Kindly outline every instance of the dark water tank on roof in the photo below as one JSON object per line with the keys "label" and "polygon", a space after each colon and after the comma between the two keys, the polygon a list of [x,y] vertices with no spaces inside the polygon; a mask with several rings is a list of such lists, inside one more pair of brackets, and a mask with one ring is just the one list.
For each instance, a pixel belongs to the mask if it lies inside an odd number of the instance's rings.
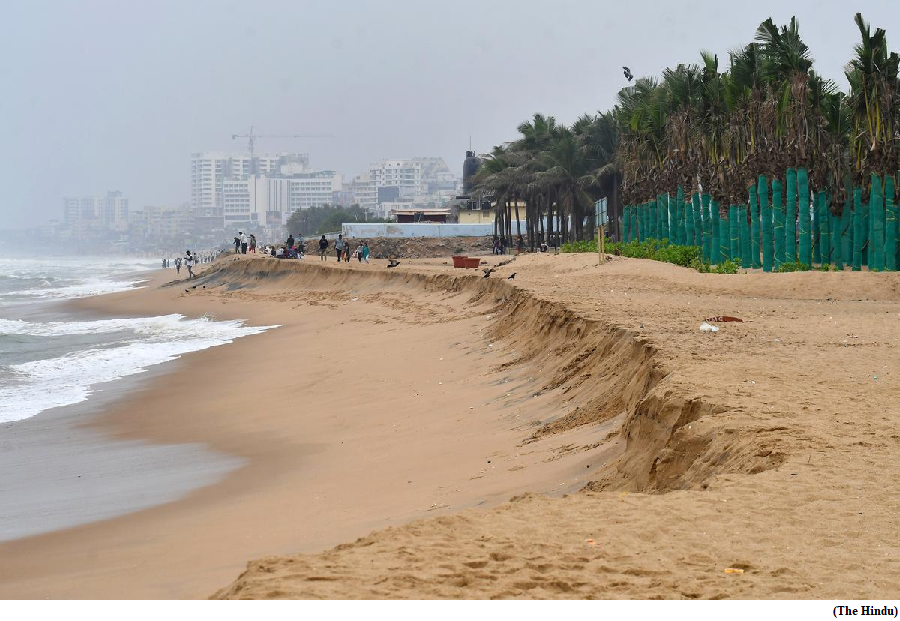
{"label": "dark water tank on roof", "polygon": [[481,164],[481,160],[475,156],[475,151],[466,151],[466,158],[463,165],[463,190],[464,194],[468,194],[472,187],[473,183],[472,179],[478,170]]}

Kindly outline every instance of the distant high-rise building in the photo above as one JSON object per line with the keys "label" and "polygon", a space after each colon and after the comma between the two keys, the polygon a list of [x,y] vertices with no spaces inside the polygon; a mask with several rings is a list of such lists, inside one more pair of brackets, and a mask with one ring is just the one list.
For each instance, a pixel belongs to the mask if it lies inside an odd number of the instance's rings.
{"label": "distant high-rise building", "polygon": [[129,201],[118,191],[110,191],[103,197],[67,197],[63,199],[64,222],[71,227],[87,227],[121,232],[127,228],[129,215]]}
{"label": "distant high-rise building", "polygon": [[191,160],[191,205],[198,217],[224,216],[225,211],[224,194],[225,180],[245,180],[255,175],[264,176],[279,174],[282,168],[294,172],[308,168],[309,158],[307,154],[268,154],[256,155],[252,159],[246,154],[209,152],[192,153]]}

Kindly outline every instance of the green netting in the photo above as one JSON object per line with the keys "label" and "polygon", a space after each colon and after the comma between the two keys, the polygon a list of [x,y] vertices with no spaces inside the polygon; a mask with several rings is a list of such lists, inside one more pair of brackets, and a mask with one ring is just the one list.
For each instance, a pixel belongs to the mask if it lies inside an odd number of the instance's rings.
{"label": "green netting", "polygon": [[[869,203],[863,203],[862,207],[863,225],[863,256],[862,254],[863,265],[870,266],[872,263],[872,246],[869,242],[872,232],[872,223]],[[872,201],[871,191],[870,187],[870,193],[869,200]]]}
{"label": "green netting", "polygon": [[740,235],[741,231],[739,218],[737,214],[737,206],[732,204],[729,208],[730,238],[730,258],[740,264],[742,259],[741,256],[741,250]]}
{"label": "green netting", "polygon": [[845,182],[845,197],[844,208],[841,215],[841,234],[840,238],[842,258],[845,264],[852,266],[853,262],[853,193],[853,189],[848,176]]}
{"label": "green netting", "polygon": [[724,262],[731,258],[730,253],[730,233],[731,227],[729,218],[726,216],[722,218],[720,213],[719,226],[720,250],[720,260]]}
{"label": "green netting", "polygon": [[657,201],[660,218],[660,239],[671,239],[670,234],[670,229],[668,221],[668,194],[660,194]]}
{"label": "green netting", "polygon": [[812,200],[811,234],[813,263],[822,263],[821,248],[821,219],[822,221],[821,204],[818,194],[814,192]]}
{"label": "green netting", "polygon": [[694,235],[694,214],[693,201],[691,196],[687,196],[684,201],[685,215],[685,245],[696,245],[696,241]]}
{"label": "green netting", "polygon": [[801,168],[797,170],[797,180],[799,235],[799,261],[807,265],[812,265],[811,241],[810,200],[810,195],[807,172],[805,168]]}
{"label": "green netting", "polygon": [[835,267],[839,270],[844,270],[844,263],[841,250],[841,217],[832,214],[829,221],[830,235],[830,249]]}
{"label": "green netting", "polygon": [[785,251],[784,262],[795,262],[797,259],[797,253],[796,249],[797,245],[797,229],[796,225],[797,211],[797,178],[795,169],[788,169],[786,175],[786,195],[784,228],[785,236]]}
{"label": "green netting", "polygon": [[854,188],[853,195],[853,258],[852,267],[853,271],[861,271],[863,249],[864,245],[864,221],[861,197],[861,188]]}
{"label": "green netting", "polygon": [[683,245],[685,241],[684,236],[684,202],[683,189],[679,186],[677,189],[675,203],[676,201],[675,218],[675,232],[673,235],[673,240],[675,244]]}
{"label": "green netting", "polygon": [[656,239],[659,239],[659,219],[658,198],[657,201],[651,201],[649,204],[649,218],[650,220],[649,237]]}
{"label": "green netting", "polygon": [[818,217],[817,221],[819,234],[819,246],[818,244],[820,258],[819,260],[822,265],[829,265],[832,261],[831,256],[829,222],[830,215],[828,210],[827,191],[820,191],[818,194]]}
{"label": "green netting", "polygon": [[676,243],[677,233],[677,203],[675,198],[670,194],[667,194],[668,208],[669,239],[671,243]]}
{"label": "green netting", "polygon": [[694,193],[692,196],[692,206],[694,237],[694,245],[700,246],[702,249],[702,238],[703,240],[702,229],[701,201],[699,193]]}
{"label": "green netting", "polygon": [[758,201],[756,184],[752,184],[749,189],[749,201],[748,210],[749,218],[751,267],[756,268],[761,267],[760,258],[760,222]]}
{"label": "green netting", "polygon": [[895,204],[894,189],[894,179],[892,175],[887,175],[885,179],[885,190],[884,194],[885,202],[885,237],[884,250],[885,270],[897,271],[897,224],[898,220],[897,205]]}
{"label": "green netting", "polygon": [[708,263],[712,263],[711,256],[711,249],[712,229],[711,222],[710,195],[704,193],[701,197],[702,223],[702,249],[704,261]]}
{"label": "green netting", "polygon": [[722,259],[722,254],[720,242],[721,238],[721,221],[719,207],[719,202],[710,200],[710,230],[711,234],[710,241],[710,264],[719,264]]}
{"label": "green netting", "polygon": [[782,186],[781,181],[773,178],[772,185],[773,232],[774,258],[773,268],[776,269],[785,261],[785,235],[784,231],[785,223],[785,219],[784,208],[782,202]]}
{"label": "green netting", "polygon": [[773,232],[772,211],[769,205],[767,181],[765,175],[760,175],[758,179],[757,197],[758,195],[762,240],[762,266],[764,271],[768,272],[772,271],[773,256]]}
{"label": "green netting", "polygon": [[872,261],[869,268],[881,271],[884,269],[884,247],[885,237],[884,233],[885,223],[885,213],[883,197],[883,191],[880,177],[873,173],[871,177],[870,217],[872,222],[872,233],[870,237],[870,244],[872,247]]}
{"label": "green netting", "polygon": [[739,205],[736,212],[739,218],[739,226],[741,262],[743,268],[748,268],[752,267],[750,226],[749,217],[749,210],[747,206]]}

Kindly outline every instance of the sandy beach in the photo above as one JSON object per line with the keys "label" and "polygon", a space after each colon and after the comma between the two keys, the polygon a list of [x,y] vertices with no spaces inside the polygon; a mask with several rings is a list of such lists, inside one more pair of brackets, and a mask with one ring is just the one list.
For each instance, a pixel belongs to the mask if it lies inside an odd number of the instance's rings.
{"label": "sandy beach", "polygon": [[[897,327],[900,322],[900,277],[892,273],[703,274],[657,262],[616,259],[598,267],[596,255],[524,255],[484,280],[479,272],[456,270],[444,259],[406,261],[391,271],[380,260],[368,265],[227,258],[205,268],[198,281],[169,284],[159,277],[145,289],[77,301],[80,308],[111,314],[183,313],[282,327],[214,349],[186,355],[80,424],[110,439],[177,445],[197,443],[243,464],[222,479],[166,504],[56,532],[0,543],[0,596],[7,598],[202,598],[206,597],[475,598],[874,598],[894,596],[899,579],[897,494]],[[743,323],[718,323],[719,333],[700,333],[699,324],[716,315],[738,316]]]}

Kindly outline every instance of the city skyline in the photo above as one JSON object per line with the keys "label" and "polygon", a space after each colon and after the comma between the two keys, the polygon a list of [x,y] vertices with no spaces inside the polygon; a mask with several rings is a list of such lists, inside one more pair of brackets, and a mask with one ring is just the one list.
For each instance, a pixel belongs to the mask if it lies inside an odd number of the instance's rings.
{"label": "city skyline", "polygon": [[[0,227],[28,227],[58,216],[60,197],[98,194],[114,187],[129,195],[134,205],[178,204],[189,199],[190,182],[180,174],[193,151],[243,151],[247,144],[231,137],[253,128],[260,134],[332,134],[334,138],[259,139],[259,152],[308,152],[316,168],[342,171],[350,179],[376,160],[428,153],[443,157],[454,172],[470,142],[478,153],[516,137],[516,126],[539,111],[565,122],[613,106],[618,89],[626,85],[621,67],[627,64],[637,76],[658,76],[665,66],[698,60],[701,45],[727,63],[728,50],[751,39],[758,23],[770,15],[780,24],[797,15],[820,74],[845,85],[842,69],[856,40],[851,7],[835,2],[758,3],[731,6],[707,1],[662,8],[638,22],[630,6],[560,2],[551,9],[539,2],[478,3],[468,0],[426,7],[402,0],[388,12],[379,3],[359,2],[324,4],[269,1],[254,4],[162,1],[145,6],[100,0],[69,4],[41,0],[8,6],[6,23],[15,25],[0,42],[0,62],[9,87],[0,104],[0,131],[6,147],[0,156],[0,182],[6,190],[0,206]],[[891,4],[872,1],[863,10],[872,24],[891,23]],[[641,46],[629,45],[640,31]]]}

